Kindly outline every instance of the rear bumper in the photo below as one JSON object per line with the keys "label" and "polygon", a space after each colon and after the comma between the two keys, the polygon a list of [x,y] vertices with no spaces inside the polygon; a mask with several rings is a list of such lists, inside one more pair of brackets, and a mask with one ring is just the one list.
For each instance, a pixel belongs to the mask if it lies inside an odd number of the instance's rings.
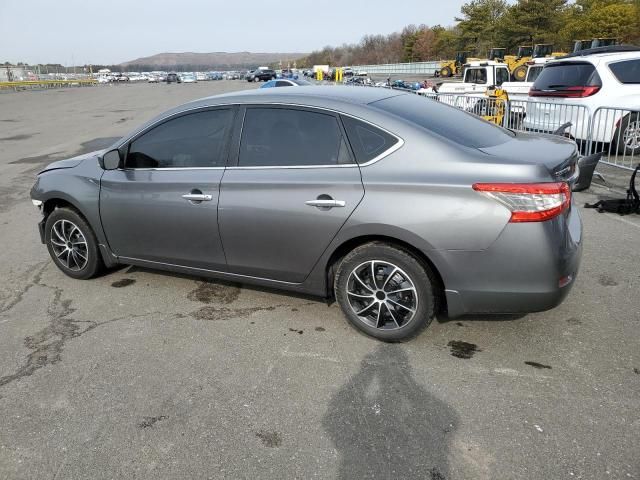
{"label": "rear bumper", "polygon": [[440,272],[443,277],[449,318],[467,314],[490,313],[494,314],[527,313],[549,310],[560,304],[566,297],[574,284],[579,268],[582,251],[582,223],[578,210],[573,206],[568,213],[546,222],[509,224],[491,247],[483,251],[454,251],[440,252],[445,266]]}

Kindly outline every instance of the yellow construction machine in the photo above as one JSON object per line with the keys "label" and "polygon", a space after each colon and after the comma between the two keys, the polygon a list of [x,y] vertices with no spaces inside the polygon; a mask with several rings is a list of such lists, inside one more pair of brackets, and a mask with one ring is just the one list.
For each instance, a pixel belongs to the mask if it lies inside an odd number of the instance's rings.
{"label": "yellow construction machine", "polygon": [[469,52],[465,51],[456,52],[456,56],[455,60],[446,60],[441,63],[441,67],[439,72],[440,76],[445,78],[462,75],[463,70],[463,66],[469,61],[475,59],[468,58]]}
{"label": "yellow construction machine", "polygon": [[492,48],[489,55],[489,59],[506,63],[511,75],[515,81],[524,81],[527,73],[527,64],[534,58],[542,58],[552,56],[562,56],[567,54],[563,52],[553,52],[553,44],[537,44],[534,46],[519,46],[517,55],[506,55],[506,49],[502,48]]}

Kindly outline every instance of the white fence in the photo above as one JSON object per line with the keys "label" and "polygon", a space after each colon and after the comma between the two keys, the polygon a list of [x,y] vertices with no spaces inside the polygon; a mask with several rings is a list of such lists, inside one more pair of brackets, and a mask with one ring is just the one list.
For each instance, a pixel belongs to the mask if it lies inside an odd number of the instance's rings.
{"label": "white fence", "polygon": [[437,61],[431,61],[427,62],[420,62],[404,63],[388,64],[366,65],[355,65],[351,67],[354,71],[367,72],[367,74],[384,75],[425,75],[434,76],[436,72],[440,70],[441,66],[441,62]]}

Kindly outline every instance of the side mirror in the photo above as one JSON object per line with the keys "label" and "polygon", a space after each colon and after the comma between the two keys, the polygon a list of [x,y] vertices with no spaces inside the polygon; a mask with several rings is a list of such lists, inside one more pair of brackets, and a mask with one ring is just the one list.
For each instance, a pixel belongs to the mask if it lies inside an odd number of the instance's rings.
{"label": "side mirror", "polygon": [[112,150],[104,154],[102,158],[101,165],[103,169],[108,170],[112,170],[116,169],[120,166],[121,160],[120,156],[120,152],[116,149],[117,150]]}

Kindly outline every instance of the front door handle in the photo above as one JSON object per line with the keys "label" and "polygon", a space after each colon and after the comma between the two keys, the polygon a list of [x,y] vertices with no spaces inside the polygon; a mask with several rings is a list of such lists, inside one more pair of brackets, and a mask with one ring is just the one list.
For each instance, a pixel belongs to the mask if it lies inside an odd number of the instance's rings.
{"label": "front door handle", "polygon": [[346,207],[346,202],[341,200],[325,199],[317,199],[315,200],[304,201],[306,205],[311,206],[328,208],[339,207]]}
{"label": "front door handle", "polygon": [[211,201],[213,198],[213,196],[208,194],[196,193],[189,193],[191,194],[186,194],[182,195],[182,198],[189,201],[196,202],[207,201]]}

